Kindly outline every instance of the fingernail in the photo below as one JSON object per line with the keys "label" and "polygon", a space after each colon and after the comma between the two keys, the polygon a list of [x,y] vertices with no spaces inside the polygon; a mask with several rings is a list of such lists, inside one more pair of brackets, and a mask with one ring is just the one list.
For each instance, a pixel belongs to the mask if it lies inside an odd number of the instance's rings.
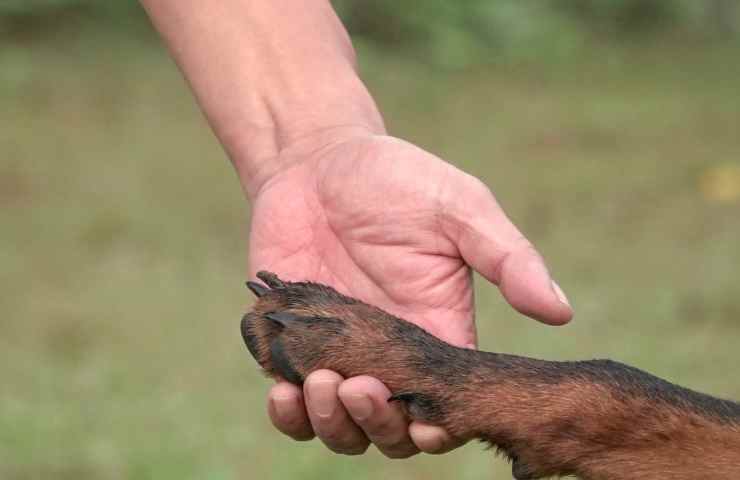
{"label": "fingernail", "polygon": [[331,417],[335,410],[337,405],[337,393],[332,382],[321,382],[310,384],[307,389],[308,399],[308,403],[314,414],[320,418],[325,419]]}
{"label": "fingernail", "polygon": [[271,400],[274,410],[279,419],[285,421],[289,420],[295,407],[296,401],[295,397],[290,396],[278,397],[272,397]]}
{"label": "fingernail", "polygon": [[344,403],[353,419],[360,422],[364,421],[372,415],[374,411],[374,407],[371,399],[367,395],[361,394],[357,394],[345,399]]}
{"label": "fingernail", "polygon": [[551,281],[552,288],[554,292],[560,301],[562,303],[568,306],[569,307],[571,306],[569,301],[563,291],[557,283],[553,281]]}

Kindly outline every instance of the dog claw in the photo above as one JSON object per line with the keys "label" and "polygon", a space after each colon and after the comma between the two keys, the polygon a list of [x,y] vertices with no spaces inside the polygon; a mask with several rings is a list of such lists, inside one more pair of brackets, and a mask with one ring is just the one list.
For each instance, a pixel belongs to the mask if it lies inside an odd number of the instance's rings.
{"label": "dog claw", "polygon": [[281,328],[288,327],[291,323],[305,321],[307,317],[304,317],[287,312],[272,312],[264,314],[264,317],[277,325]]}
{"label": "dog claw", "polygon": [[400,392],[389,397],[387,401],[390,402],[402,401],[406,411],[412,418],[432,422],[439,419],[441,414],[440,405],[437,401],[428,395],[420,393],[410,392]]}
{"label": "dog claw", "polygon": [[412,393],[405,392],[392,395],[387,399],[388,404],[389,403],[397,401],[409,402],[413,401],[416,395],[416,394]]}
{"label": "dog claw", "polygon": [[250,281],[247,281],[246,284],[247,288],[258,298],[264,295],[269,292],[269,288],[266,287],[258,283]]}
{"label": "dog claw", "polygon": [[279,279],[277,275],[271,272],[265,271],[260,271],[255,275],[262,281],[271,288],[276,289],[281,289],[286,287],[285,283]]}

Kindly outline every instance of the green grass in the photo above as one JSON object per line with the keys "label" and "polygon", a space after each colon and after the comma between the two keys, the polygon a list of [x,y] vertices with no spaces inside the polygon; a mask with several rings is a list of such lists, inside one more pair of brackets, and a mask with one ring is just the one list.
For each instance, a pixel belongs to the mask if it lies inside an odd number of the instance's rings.
{"label": "green grass", "polygon": [[[352,458],[332,455],[317,442],[295,444],[271,429],[262,403],[268,386],[243,348],[236,324],[250,296],[243,289],[247,209],[234,174],[170,60],[150,41],[67,33],[5,45],[0,49],[0,266],[0,326],[0,478],[316,479],[435,478],[508,478],[508,466],[474,443],[443,457],[419,456],[407,461],[388,461],[375,452]],[[571,325],[558,330],[515,316],[491,287],[478,282],[481,347],[554,359],[609,357],[628,362],[675,381],[722,396],[740,398],[738,338],[740,334],[740,199],[716,201],[701,186],[705,173],[722,166],[740,167],[740,71],[735,50],[658,45],[645,48],[594,50],[593,54],[568,65],[505,64],[461,72],[441,72],[392,57],[365,54],[367,77],[394,133],[411,139],[486,180],[506,209],[548,258],[555,277],[568,292],[578,314]]]}

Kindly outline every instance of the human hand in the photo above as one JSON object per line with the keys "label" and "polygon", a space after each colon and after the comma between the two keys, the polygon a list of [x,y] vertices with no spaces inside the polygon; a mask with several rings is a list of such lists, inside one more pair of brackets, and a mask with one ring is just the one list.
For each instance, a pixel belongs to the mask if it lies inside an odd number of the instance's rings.
{"label": "human hand", "polygon": [[[268,269],[287,279],[319,281],[406,319],[450,343],[474,349],[476,341],[471,267],[498,286],[506,300],[518,311],[551,325],[567,323],[573,312],[559,287],[552,281],[539,254],[505,215],[484,183],[405,141],[386,136],[354,133],[351,137],[320,144],[306,142],[284,150],[272,164],[281,166],[254,189],[249,252],[251,276],[259,269]],[[379,381],[367,376],[344,379],[333,371],[317,371],[308,376],[302,390],[284,381],[270,390],[267,412],[278,430],[300,441],[318,436],[332,451],[348,454],[362,454],[372,441],[388,457],[405,458],[421,451],[438,454],[459,446],[457,441],[440,428],[414,421],[410,426],[397,405],[386,403],[391,392]]]}
{"label": "human hand", "polygon": [[[567,322],[572,313],[570,307],[558,300],[558,292],[538,254],[505,216],[483,183],[408,143],[384,135],[383,119],[358,74],[351,40],[328,1],[311,2],[311,9],[298,0],[272,0],[268,2],[172,0],[141,0],[190,85],[213,130],[231,159],[253,207],[249,255],[252,275],[262,267],[289,279],[320,281],[414,322],[452,344],[475,346],[473,295],[470,266],[498,285],[507,301],[520,311],[552,324]],[[456,444],[442,429],[415,423],[409,425],[395,405],[386,402],[390,392],[378,381],[365,376],[344,380],[335,373],[320,370],[308,377],[303,390],[284,382],[270,390],[269,413],[277,428],[296,439],[308,439],[316,434],[334,451],[359,454],[373,441],[387,456],[404,457],[419,451],[442,452]],[[366,398],[371,402],[373,413],[362,407]],[[300,7],[301,15],[284,15]]]}

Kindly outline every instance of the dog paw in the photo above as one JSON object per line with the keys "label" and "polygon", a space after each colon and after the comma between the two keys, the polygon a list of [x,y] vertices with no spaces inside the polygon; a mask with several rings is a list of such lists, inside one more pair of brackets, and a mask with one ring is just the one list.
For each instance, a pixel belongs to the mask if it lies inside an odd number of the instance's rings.
{"label": "dog paw", "polygon": [[453,379],[440,379],[441,375],[454,375],[453,366],[447,359],[458,358],[447,351],[454,348],[430,335],[417,326],[393,316],[377,308],[341,294],[327,286],[310,282],[287,282],[268,272],[260,272],[256,275],[263,283],[247,282],[247,286],[257,297],[256,305],[242,318],[241,329],[243,338],[249,351],[269,376],[300,385],[310,372],[320,369],[330,369],[347,378],[359,375],[369,375],[382,380],[394,394],[388,401],[401,401],[410,417],[441,424],[449,407],[446,388]]}
{"label": "dog paw", "polygon": [[241,324],[241,332],[248,350],[269,376],[280,378],[296,384],[301,384],[308,373],[317,368],[323,358],[328,356],[342,340],[345,323],[342,319],[348,313],[342,311],[343,306],[353,304],[352,300],[325,286],[306,282],[284,282],[270,272],[258,272],[257,277],[265,283],[247,282],[247,286],[258,298],[257,303],[251,311],[244,315]]}

